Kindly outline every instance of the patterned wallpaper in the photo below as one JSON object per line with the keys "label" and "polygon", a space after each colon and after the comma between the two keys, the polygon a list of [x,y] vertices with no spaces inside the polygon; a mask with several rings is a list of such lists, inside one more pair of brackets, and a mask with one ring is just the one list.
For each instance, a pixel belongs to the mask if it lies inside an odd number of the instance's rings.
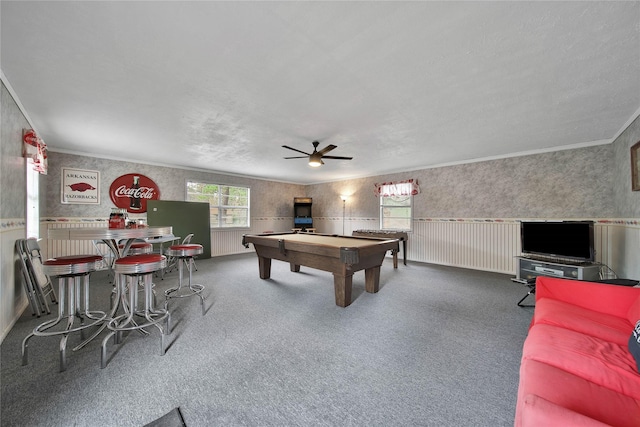
{"label": "patterned wallpaper", "polygon": [[311,185],[307,187],[307,195],[314,198],[314,215],[325,216],[342,215],[342,203],[339,194],[352,194],[345,205],[345,215],[352,217],[378,217],[379,201],[373,192],[374,183],[417,178],[422,192],[414,197],[414,218],[611,218],[615,213],[612,186],[614,162],[612,145],[598,146],[436,168],[330,183]]}
{"label": "patterned wallpaper", "polygon": [[[344,206],[346,216],[356,218],[378,218],[378,201],[373,192],[373,186],[376,182],[418,178],[422,192],[415,198],[414,218],[638,218],[637,205],[627,195],[631,194],[627,174],[620,178],[622,168],[613,167],[619,163],[617,152],[621,150],[626,164],[628,160],[628,149],[620,150],[617,143],[612,145],[604,145],[401,173],[306,186],[211,173],[132,163],[52,152],[49,159],[50,171],[46,181],[46,217],[94,217],[107,216],[112,206],[108,193],[109,184],[120,175],[136,172],[150,177],[160,186],[162,200],[184,200],[185,182],[190,179],[251,187],[252,197],[251,203],[253,217],[290,217],[292,213],[292,199],[296,196],[308,196],[314,198],[313,217],[341,217],[343,206],[339,196],[345,194],[351,195]],[[64,166],[101,171],[101,205],[64,205],[60,203],[60,169]],[[614,198],[619,191],[613,189],[621,179],[629,189]]]}
{"label": "patterned wallpaper", "polygon": [[26,197],[25,178],[25,161],[22,157],[22,130],[30,126],[7,89],[2,82],[0,92],[0,110],[2,114],[0,130],[0,165],[0,217],[4,220],[11,218],[18,218],[24,220],[25,216]]}
{"label": "patterned wallpaper", "polygon": [[640,218],[640,191],[631,191],[631,172],[630,147],[640,140],[640,115],[617,139],[614,144],[614,156],[615,160],[613,192],[614,196],[614,204],[616,208],[616,216],[622,218]]}
{"label": "patterned wallpaper", "polygon": [[417,175],[422,185],[421,197],[416,200],[416,216],[444,216],[514,218],[557,218],[610,217],[613,213],[611,191],[612,154],[610,145],[593,147],[517,157],[422,171]]}
{"label": "patterned wallpaper", "polygon": [[[116,178],[124,174],[139,173],[152,179],[159,187],[162,200],[185,200],[186,181],[191,180],[223,184],[247,186],[251,189],[251,206],[253,215],[280,216],[292,216],[292,197],[304,195],[304,186],[228,175],[134,163],[54,152],[49,153],[49,173],[46,185],[46,212],[42,217],[75,217],[90,218],[103,216],[108,217],[114,205],[109,198],[109,187]],[[100,171],[100,205],[61,204],[61,167],[71,167],[81,169]]]}

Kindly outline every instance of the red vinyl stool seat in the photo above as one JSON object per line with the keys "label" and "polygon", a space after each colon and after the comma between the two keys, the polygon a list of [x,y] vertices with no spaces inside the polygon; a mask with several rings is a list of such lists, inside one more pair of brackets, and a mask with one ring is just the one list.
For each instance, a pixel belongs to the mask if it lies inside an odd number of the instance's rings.
{"label": "red vinyl stool seat", "polygon": [[[50,320],[39,325],[22,342],[22,364],[26,365],[28,361],[28,340],[34,336],[47,336],[62,335],[59,348],[60,356],[60,371],[66,370],[66,345],[69,333],[81,331],[81,339],[84,339],[84,330],[105,321],[106,312],[89,310],[89,277],[90,273],[102,267],[103,257],[96,255],[74,255],[72,256],[64,256],[47,260],[43,264],[43,271],[45,275],[58,277],[59,295],[58,315],[56,319]],[[62,322],[64,318],[68,319],[62,330],[50,330],[55,326]],[[74,351],[83,347],[90,340],[88,340],[75,347]],[[80,326],[74,326],[74,321],[76,317],[80,319]],[[85,319],[89,319],[90,323],[85,323]]]}
{"label": "red vinyl stool seat", "polygon": [[[169,300],[173,298],[182,298],[197,295],[201,299],[202,314],[205,315],[204,297],[202,293],[204,286],[200,284],[196,284],[192,283],[193,258],[198,255],[203,253],[203,246],[199,244],[178,244],[170,247],[165,251],[166,255],[176,258],[178,263],[179,275],[179,282],[177,287],[171,288],[165,291],[166,302],[164,307],[167,307]],[[183,267],[185,264],[189,273],[189,279],[188,286],[183,287]]]}
{"label": "red vinyl stool seat", "polygon": [[[141,254],[123,257],[114,262],[114,270],[117,275],[118,288],[122,303],[124,313],[111,319],[107,324],[107,328],[111,331],[104,339],[102,343],[101,364],[102,368],[106,367],[106,345],[110,337],[115,335],[118,343],[120,334],[124,331],[137,330],[145,334],[149,334],[144,328],[151,326],[157,327],[161,334],[161,355],[165,355],[164,336],[169,332],[169,321],[170,315],[167,309],[158,309],[154,306],[152,277],[155,272],[166,267],[166,256],[159,254]],[[144,310],[137,311],[137,285],[140,280],[144,286]],[[143,323],[139,323],[135,320],[134,315],[143,317]],[[166,321],[165,328],[159,324]]]}

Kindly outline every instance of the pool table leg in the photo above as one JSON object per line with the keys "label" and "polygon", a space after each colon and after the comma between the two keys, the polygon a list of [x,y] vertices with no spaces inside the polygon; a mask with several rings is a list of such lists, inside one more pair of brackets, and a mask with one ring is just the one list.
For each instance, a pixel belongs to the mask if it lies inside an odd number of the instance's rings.
{"label": "pool table leg", "polygon": [[380,270],[380,266],[365,269],[365,290],[370,293],[377,293],[379,289]]}
{"label": "pool table leg", "polygon": [[344,276],[334,273],[334,278],[335,300],[337,306],[343,307],[347,307],[351,302],[352,284],[352,280],[353,274]]}
{"label": "pool table leg", "polygon": [[406,265],[407,257],[407,240],[405,239],[402,240],[403,248],[403,261],[404,265]]}
{"label": "pool table leg", "polygon": [[263,279],[268,279],[270,278],[271,266],[271,258],[269,258],[258,256],[259,262],[259,270],[260,278]]}

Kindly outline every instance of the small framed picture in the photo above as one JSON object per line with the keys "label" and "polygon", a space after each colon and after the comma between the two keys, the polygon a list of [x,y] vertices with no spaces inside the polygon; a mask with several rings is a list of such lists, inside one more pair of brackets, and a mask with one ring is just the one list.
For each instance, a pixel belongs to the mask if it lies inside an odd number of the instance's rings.
{"label": "small framed picture", "polygon": [[631,147],[631,159],[632,181],[632,191],[640,191],[640,141],[639,141]]}
{"label": "small framed picture", "polygon": [[100,204],[100,185],[99,181],[100,175],[99,171],[86,170],[63,167],[61,175],[61,202],[64,204]]}

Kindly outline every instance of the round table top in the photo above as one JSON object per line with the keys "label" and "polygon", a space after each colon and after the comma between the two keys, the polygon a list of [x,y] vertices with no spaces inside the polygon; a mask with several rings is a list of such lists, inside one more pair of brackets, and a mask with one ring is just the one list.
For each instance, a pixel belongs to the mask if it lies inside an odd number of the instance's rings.
{"label": "round table top", "polygon": [[64,228],[53,228],[48,230],[48,239],[71,240],[113,240],[143,238],[168,235],[172,234],[172,226],[147,226],[149,227],[122,229],[112,229],[105,227],[86,227]]}

